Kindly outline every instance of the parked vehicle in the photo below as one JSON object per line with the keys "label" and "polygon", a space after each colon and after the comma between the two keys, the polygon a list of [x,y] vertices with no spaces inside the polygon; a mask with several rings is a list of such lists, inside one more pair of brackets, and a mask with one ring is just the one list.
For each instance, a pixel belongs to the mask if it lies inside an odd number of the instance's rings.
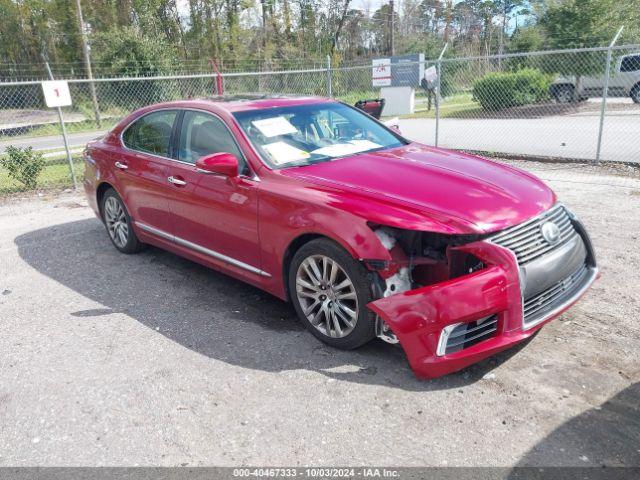
{"label": "parked vehicle", "polygon": [[324,98],[236,98],[225,101],[197,100],[157,104],[132,113],[101,138],[88,144],[84,154],[86,169],[84,184],[89,202],[104,223],[115,248],[129,255],[149,243],[243,280],[292,303],[301,321],[316,338],[336,348],[353,349],[377,337],[391,343],[401,343],[416,376],[433,377],[455,371],[525,340],[577,300],[597,277],[594,252],[584,227],[543,182],[528,173],[484,158],[413,143],[354,107]]}
{"label": "parked vehicle", "polygon": [[355,103],[354,106],[377,119],[380,119],[385,103],[384,97],[379,99],[372,99],[360,100]]}
{"label": "parked vehicle", "polygon": [[[608,97],[629,97],[636,103],[640,103],[640,53],[622,56],[619,60],[615,69],[609,80]],[[579,83],[576,77],[565,77],[557,79],[550,87],[550,92],[558,103],[569,103],[578,100],[584,100],[594,97],[602,97],[604,90],[605,76],[589,76],[581,77]]]}

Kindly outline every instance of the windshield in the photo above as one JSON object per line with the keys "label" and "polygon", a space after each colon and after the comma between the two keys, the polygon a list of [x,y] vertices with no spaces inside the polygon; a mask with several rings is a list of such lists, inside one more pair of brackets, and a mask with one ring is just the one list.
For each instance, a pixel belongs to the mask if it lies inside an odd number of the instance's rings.
{"label": "windshield", "polygon": [[364,113],[340,103],[318,103],[293,106],[236,112],[234,116],[254,146],[269,165],[274,168],[280,168],[301,165],[306,165],[364,152],[384,149],[405,145],[404,141]]}

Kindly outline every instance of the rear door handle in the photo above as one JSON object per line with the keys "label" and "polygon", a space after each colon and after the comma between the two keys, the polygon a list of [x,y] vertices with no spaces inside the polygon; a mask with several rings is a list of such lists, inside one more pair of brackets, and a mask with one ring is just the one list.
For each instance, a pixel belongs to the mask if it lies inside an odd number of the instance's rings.
{"label": "rear door handle", "polygon": [[128,166],[127,165],[120,162],[115,162],[115,166],[119,169],[123,170],[127,170],[128,168]]}
{"label": "rear door handle", "polygon": [[186,181],[176,178],[172,176],[169,176],[167,180],[171,183],[175,185],[182,186],[186,185],[187,183]]}

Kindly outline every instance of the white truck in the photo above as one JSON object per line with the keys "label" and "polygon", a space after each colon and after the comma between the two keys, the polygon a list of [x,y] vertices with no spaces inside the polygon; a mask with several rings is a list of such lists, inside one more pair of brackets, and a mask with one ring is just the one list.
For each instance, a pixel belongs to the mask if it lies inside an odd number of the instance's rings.
{"label": "white truck", "polygon": [[[617,63],[616,67],[609,80],[608,97],[630,97],[635,103],[640,104],[640,52],[620,57]],[[603,95],[605,76],[584,76],[577,81],[576,77],[562,77],[554,81],[550,88],[551,96],[559,103],[569,103]]]}

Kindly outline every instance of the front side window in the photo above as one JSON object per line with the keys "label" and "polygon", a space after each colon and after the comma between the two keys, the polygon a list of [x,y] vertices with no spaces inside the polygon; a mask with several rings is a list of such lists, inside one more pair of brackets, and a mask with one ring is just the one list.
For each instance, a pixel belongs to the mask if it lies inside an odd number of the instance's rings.
{"label": "front side window", "polygon": [[170,157],[170,142],[173,125],[177,115],[177,111],[163,111],[165,110],[148,114],[137,120],[126,129],[123,135],[123,142],[126,147],[130,149],[166,157]]}
{"label": "front side window", "polygon": [[345,105],[331,102],[235,112],[234,117],[267,164],[274,168],[280,168],[311,164],[364,152],[386,149],[404,145],[406,142],[366,114]]}
{"label": "front side window", "polygon": [[182,123],[181,131],[178,150],[178,160],[193,164],[200,158],[207,155],[224,152],[233,154],[237,157],[240,164],[240,172],[244,172],[244,162],[243,157],[229,130],[220,119],[206,113],[193,111],[185,111]]}
{"label": "front side window", "polygon": [[621,72],[634,72],[640,70],[640,55],[633,55],[635,56],[630,56],[622,58],[621,68]]}

